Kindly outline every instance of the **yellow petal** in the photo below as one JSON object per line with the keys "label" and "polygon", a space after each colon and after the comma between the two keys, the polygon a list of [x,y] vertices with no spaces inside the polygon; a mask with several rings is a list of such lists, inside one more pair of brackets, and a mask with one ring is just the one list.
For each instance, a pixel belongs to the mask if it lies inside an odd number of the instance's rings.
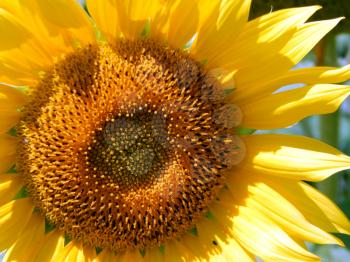
{"label": "yellow petal", "polygon": [[292,70],[273,78],[266,81],[261,82],[246,83],[244,87],[244,92],[234,92],[234,95],[232,95],[232,100],[234,103],[241,104],[248,102],[250,100],[255,99],[258,95],[271,94],[279,88],[292,84],[302,84],[311,85],[315,84],[336,83],[341,83],[347,81],[350,77],[350,64],[341,68],[325,67],[320,67],[304,68],[300,69]]}
{"label": "yellow petal", "polygon": [[350,157],[346,156],[336,149],[326,144],[311,138],[299,136],[266,134],[264,135],[253,135],[242,137],[247,149],[244,161],[239,166],[244,172],[248,173],[256,171],[263,174],[289,178],[297,180],[319,181],[324,179],[336,172],[350,168]]}
{"label": "yellow petal", "polygon": [[85,45],[94,41],[94,32],[90,22],[87,16],[77,2],[73,0],[64,1],[64,0],[53,1],[33,0],[24,1],[18,0],[3,0],[0,4],[0,26],[2,34],[8,39],[0,44],[0,52],[1,70],[0,81],[6,82],[16,85],[34,85],[39,76],[40,71],[53,63],[54,59],[62,54],[72,51],[74,46],[78,44]]}
{"label": "yellow petal", "polygon": [[219,65],[215,63],[215,58],[220,54],[230,48],[240,33],[248,18],[251,1],[247,0],[230,1],[224,0],[226,1],[205,1],[199,5],[200,13],[205,13],[207,9],[211,9],[211,13],[202,21],[199,27],[199,32],[193,47],[191,48],[191,52],[195,57],[199,61],[205,60],[208,61],[208,66],[213,67]]}
{"label": "yellow petal", "polygon": [[150,26],[150,31],[151,37],[160,41],[165,41],[167,38],[169,30],[169,19],[171,12],[174,8],[175,3],[176,5],[176,0],[170,0],[164,2],[156,13],[152,21],[151,28]]}
{"label": "yellow petal", "polygon": [[[28,66],[28,60],[32,60],[37,59],[37,61],[42,62],[43,58],[40,53],[33,49],[31,45],[35,42],[31,33],[23,26],[20,23],[14,16],[4,9],[0,9],[0,29],[2,33],[5,37],[6,41],[1,41],[0,46],[0,58],[1,64],[0,69],[2,69],[0,72],[0,81],[4,81],[8,80],[9,76],[15,76],[23,71],[27,71],[31,73],[31,74],[35,74],[35,69],[37,69],[37,62],[33,62]],[[29,52],[26,57],[17,50],[21,48]],[[18,59],[22,57],[19,55],[23,55],[23,61]],[[6,75],[9,70],[10,75]],[[23,46],[25,42],[27,45]]]}
{"label": "yellow petal", "polygon": [[[187,234],[180,239],[181,244],[187,248],[196,259],[196,261],[233,261],[252,262],[256,259],[236,241],[232,232],[232,218],[235,214],[234,211],[234,205],[231,197],[228,206],[225,206],[225,209],[219,209],[213,208],[213,204],[209,207],[210,211],[210,216],[204,216],[196,225],[196,234],[190,233]],[[222,203],[221,192],[218,197],[220,198],[220,203]],[[233,212],[225,212],[228,210]]]}
{"label": "yellow petal", "polygon": [[134,261],[136,262],[141,261],[139,262],[143,261],[143,258],[140,253],[139,250],[135,249],[136,250],[128,250],[124,252],[117,256],[116,260],[119,261],[123,262]]}
{"label": "yellow petal", "polygon": [[118,15],[116,7],[115,0],[105,1],[88,0],[86,1],[89,12],[94,19],[98,27],[107,38],[110,43],[113,43],[119,38],[121,33],[119,28],[119,24]]}
{"label": "yellow petal", "polygon": [[0,84],[0,134],[6,132],[17,123],[20,117],[20,112],[17,110],[21,107],[26,103],[27,97],[25,93],[15,88],[3,85]]}
{"label": "yellow petal", "polygon": [[[54,27],[59,28],[61,35],[63,32],[66,41],[73,45],[77,40],[81,45],[85,45],[95,41],[94,32],[92,25],[87,15],[77,1],[71,0],[36,0],[37,7],[43,20],[47,23],[47,22],[51,23]],[[59,33],[56,30],[55,33]]]}
{"label": "yellow petal", "polygon": [[101,262],[112,262],[116,261],[117,257],[118,256],[116,256],[109,250],[105,249],[97,256],[96,261]]}
{"label": "yellow petal", "polygon": [[[67,248],[65,248],[64,243],[64,237],[62,233],[56,230],[49,232],[45,237],[45,241],[42,241],[42,245],[41,245],[40,249],[38,249],[35,255],[33,253],[33,260],[40,261],[58,261],[58,258],[63,255],[61,254],[67,253]],[[41,233],[44,234],[44,232]]]}
{"label": "yellow petal", "polygon": [[[198,246],[202,254],[199,254],[199,257],[209,260],[218,261],[234,261],[251,262],[255,261],[255,258],[235,240],[232,230],[233,225],[231,220],[234,214],[232,212],[228,217],[226,213],[224,214],[219,212],[215,209],[209,208],[212,212],[214,217],[209,219],[203,218],[197,226],[198,233],[198,237],[192,237],[191,243],[187,242],[188,245],[193,248],[195,247],[194,245]],[[232,207],[232,200],[231,198],[230,206]],[[202,255],[206,253],[207,257]],[[201,244],[195,243],[197,242]],[[203,253],[202,248],[204,251]]]}
{"label": "yellow petal", "polygon": [[22,91],[16,88],[0,84],[0,110],[5,110],[16,109],[24,105],[27,101],[27,95]]}
{"label": "yellow petal", "polygon": [[271,220],[265,216],[251,209],[244,207],[240,207],[238,215],[234,217],[234,224],[233,231],[239,242],[241,244],[248,250],[262,259],[268,261],[320,261],[320,259],[316,256],[307,251],[295,242],[279,227]]}
{"label": "yellow petal", "polygon": [[264,15],[247,23],[242,30],[242,32],[234,43],[232,43],[231,47],[224,51],[224,54],[217,57],[216,60],[221,66],[232,70],[248,66],[257,67],[262,65],[261,60],[265,57],[273,58],[273,57],[278,55],[279,50],[287,43],[296,31],[297,26],[305,22],[305,21],[321,7],[315,6],[310,7],[294,8],[281,10]]}
{"label": "yellow petal", "polygon": [[83,258],[83,250],[81,249],[77,246],[73,244],[68,245],[70,246],[65,247],[66,252],[59,254],[56,261],[63,262],[72,262],[81,261],[85,261]]}
{"label": "yellow petal", "polygon": [[[302,239],[311,242],[325,244],[336,244],[343,245],[343,243],[338,239],[319,228],[308,221],[301,212],[280,193],[278,192],[270,185],[269,180],[275,181],[276,185],[278,182],[281,187],[285,186],[281,182],[280,178],[263,179],[264,175],[249,173],[249,175],[243,172],[235,172],[230,174],[227,185],[231,188],[232,196],[230,201],[224,199],[222,200],[219,194],[220,201],[218,203],[222,207],[220,208],[226,209],[225,203],[222,205],[222,202],[226,202],[227,206],[234,199],[237,204],[243,205],[260,214],[264,215],[272,220],[277,224],[290,236],[296,239]],[[296,184],[299,182],[293,181],[286,182]],[[309,198],[305,196],[306,202]]]}
{"label": "yellow petal", "polygon": [[23,186],[23,184],[18,174],[0,174],[0,206],[5,204],[9,202],[14,199],[14,198],[18,193]]}
{"label": "yellow petal", "polygon": [[339,208],[328,198],[317,190],[303,182],[294,183],[282,178],[278,183],[274,180],[267,183],[281,194],[301,212],[307,220],[316,226],[328,232],[338,232],[348,234],[350,234],[350,222]]}
{"label": "yellow petal", "polygon": [[196,32],[198,26],[199,16],[198,4],[197,0],[192,1],[184,0],[177,0],[172,11],[171,10],[169,21],[168,41],[170,45],[176,48],[181,48],[193,37]]}
{"label": "yellow petal", "polygon": [[151,23],[156,14],[161,8],[161,4],[159,0],[150,0],[146,1],[140,0],[118,0],[111,2],[117,10],[119,22],[119,26],[123,34],[126,38],[133,39],[141,38],[141,34],[150,20]]}
{"label": "yellow petal", "polygon": [[164,255],[169,262],[188,261],[193,261],[196,259],[195,258],[188,248],[181,243],[181,241],[175,240],[171,240],[173,241],[168,241],[165,246],[164,253],[165,251]]}
{"label": "yellow petal", "polygon": [[27,224],[31,216],[32,216],[32,212],[34,207],[32,201],[29,198],[14,200],[0,207],[0,251],[9,248],[17,239]]}
{"label": "yellow petal", "polygon": [[160,247],[156,246],[152,248],[146,250],[145,254],[144,259],[145,262],[161,262],[165,261],[164,253],[162,251],[161,253]]}
{"label": "yellow petal", "polygon": [[14,137],[12,137],[8,135],[2,134],[4,135],[0,135],[0,173],[3,173],[7,171],[13,166],[15,162],[16,154],[18,139]]}
{"label": "yellow petal", "polygon": [[16,241],[6,253],[4,260],[7,261],[25,261],[39,250],[42,245],[45,238],[45,222],[43,218],[33,213],[26,227]]}
{"label": "yellow petal", "polygon": [[287,127],[295,123],[308,116],[318,114],[325,114],[334,112],[347,97],[350,93],[350,86],[323,84],[318,85],[303,87],[262,97],[258,97],[249,103],[239,105],[244,115],[242,126],[255,129],[270,129]]}
{"label": "yellow petal", "polygon": [[[235,77],[238,87],[244,88],[247,83],[267,81],[272,78],[285,73],[302,59],[322,38],[325,35],[338,24],[341,19],[335,19],[331,20],[328,20],[303,24],[297,27],[295,33],[290,33],[278,40],[279,41],[284,43],[275,47],[269,44],[264,47],[255,43],[250,43],[248,47],[255,50],[260,50],[255,55],[255,57],[251,57],[252,61],[247,61],[248,56],[244,57],[244,61],[240,61],[241,65],[238,65],[236,59],[232,60],[237,64],[232,68],[237,68],[237,66],[241,68],[236,74]],[[240,54],[243,50],[237,50]],[[246,52],[250,52],[247,49]],[[251,73],[253,70],[254,74]]]}

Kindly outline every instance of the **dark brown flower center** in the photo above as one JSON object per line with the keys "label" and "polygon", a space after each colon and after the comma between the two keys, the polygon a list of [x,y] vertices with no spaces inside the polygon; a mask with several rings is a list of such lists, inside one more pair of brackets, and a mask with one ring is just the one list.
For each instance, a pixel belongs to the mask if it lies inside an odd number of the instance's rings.
{"label": "dark brown flower center", "polygon": [[142,183],[146,183],[149,179],[156,179],[160,174],[161,170],[169,159],[170,155],[169,153],[170,147],[166,130],[166,118],[161,114],[152,114],[141,108],[139,108],[135,114],[126,116],[119,116],[105,123],[102,128],[96,132],[93,144],[88,149],[88,159],[87,163],[90,169],[94,169],[101,174],[108,176],[125,189],[129,189],[129,187],[135,187]]}
{"label": "dark brown flower center", "polygon": [[216,80],[208,75],[202,67],[182,52],[174,50],[149,40],[132,41],[122,41],[113,46],[98,44],[78,50],[53,66],[31,94],[32,102],[25,109],[19,132],[22,140],[18,165],[27,182],[27,186],[37,206],[50,221],[72,238],[92,245],[117,251],[135,247],[140,248],[157,245],[181,235],[194,226],[224,183],[225,171],[242,157],[242,146],[235,136],[232,115],[236,115],[236,106],[225,103],[223,92]]}

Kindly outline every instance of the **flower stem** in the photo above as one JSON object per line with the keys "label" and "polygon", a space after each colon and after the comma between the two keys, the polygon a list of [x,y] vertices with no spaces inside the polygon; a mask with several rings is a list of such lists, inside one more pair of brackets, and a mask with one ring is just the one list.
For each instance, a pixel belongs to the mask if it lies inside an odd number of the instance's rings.
{"label": "flower stem", "polygon": [[[339,120],[339,110],[337,112],[327,115],[320,117],[320,139],[324,142],[337,148],[338,142]],[[338,176],[334,175],[323,181],[318,184],[318,188],[325,194],[332,199],[335,200],[337,195],[338,181],[337,177]]]}
{"label": "flower stem", "polygon": [[[324,142],[334,147],[338,147],[339,121],[339,110],[334,113],[320,116],[320,139]],[[332,66],[337,66],[337,58],[335,42],[335,38],[336,37],[332,36],[322,40],[315,50],[316,56],[316,63],[319,67],[325,64]],[[338,181],[337,177],[334,175],[319,183],[318,184],[318,188],[325,194],[332,199],[335,200],[337,195]]]}

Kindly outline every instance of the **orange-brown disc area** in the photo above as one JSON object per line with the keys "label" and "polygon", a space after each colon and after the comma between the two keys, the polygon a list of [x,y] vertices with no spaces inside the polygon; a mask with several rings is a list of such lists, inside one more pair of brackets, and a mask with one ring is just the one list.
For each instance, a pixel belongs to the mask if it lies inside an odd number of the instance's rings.
{"label": "orange-brown disc area", "polygon": [[96,44],[78,50],[57,62],[45,75],[40,83],[31,93],[31,103],[24,108],[24,115],[19,128],[21,143],[18,162],[20,172],[24,175],[28,189],[38,209],[58,228],[72,238],[94,246],[118,251],[130,248],[142,248],[159,244],[179,236],[193,227],[222,186],[227,168],[241,158],[242,148],[234,133],[232,122],[237,122],[232,116],[238,115],[236,106],[225,103],[223,93],[215,79],[209,76],[201,66],[179,50],[174,50],[149,40],[121,41],[112,46],[105,44]]}

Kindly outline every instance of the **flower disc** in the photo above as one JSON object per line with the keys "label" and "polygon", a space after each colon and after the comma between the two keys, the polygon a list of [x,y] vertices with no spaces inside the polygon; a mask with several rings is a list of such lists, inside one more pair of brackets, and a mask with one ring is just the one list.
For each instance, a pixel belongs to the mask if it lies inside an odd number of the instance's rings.
{"label": "flower disc", "polygon": [[40,83],[31,94],[32,102],[26,108],[19,130],[22,139],[18,166],[26,178],[27,186],[39,210],[56,226],[72,238],[81,240],[91,245],[118,251],[130,248],[141,248],[159,244],[179,236],[193,227],[223,184],[226,170],[242,158],[242,145],[235,136],[232,124],[238,121],[239,111],[236,107],[225,102],[223,92],[215,79],[207,74],[204,69],[181,51],[172,49],[148,40],[122,41],[113,46],[97,44],[78,50],[57,62],[45,75]]}

